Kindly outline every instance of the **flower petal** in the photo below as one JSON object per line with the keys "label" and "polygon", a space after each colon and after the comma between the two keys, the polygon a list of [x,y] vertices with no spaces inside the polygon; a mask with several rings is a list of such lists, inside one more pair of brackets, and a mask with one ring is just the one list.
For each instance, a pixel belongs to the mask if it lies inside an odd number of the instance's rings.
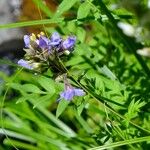
{"label": "flower petal", "polygon": [[24,39],[25,47],[29,48],[30,44],[30,36],[26,35],[24,35]]}
{"label": "flower petal", "polygon": [[60,44],[62,40],[59,34],[60,33],[54,32],[51,37],[51,40],[50,45],[55,46],[56,46]]}
{"label": "flower petal", "polygon": [[18,65],[22,66],[23,67],[31,70],[32,68],[33,70],[33,67],[29,65],[28,61],[21,59],[18,61]]}
{"label": "flower petal", "polygon": [[62,45],[64,49],[72,49],[74,46],[76,41],[76,37],[71,36],[69,37],[64,41],[63,41]]}
{"label": "flower petal", "polygon": [[75,95],[78,96],[84,96],[85,94],[85,92],[81,89],[76,89],[78,88],[74,89]]}
{"label": "flower petal", "polygon": [[74,96],[75,95],[74,90],[70,89],[68,90],[67,90],[63,92],[60,94],[61,98],[64,98],[66,100],[72,100],[72,99]]}
{"label": "flower petal", "polygon": [[40,36],[39,41],[39,47],[41,48],[45,48],[43,49],[48,48],[48,43],[49,45],[50,40],[44,36]]}

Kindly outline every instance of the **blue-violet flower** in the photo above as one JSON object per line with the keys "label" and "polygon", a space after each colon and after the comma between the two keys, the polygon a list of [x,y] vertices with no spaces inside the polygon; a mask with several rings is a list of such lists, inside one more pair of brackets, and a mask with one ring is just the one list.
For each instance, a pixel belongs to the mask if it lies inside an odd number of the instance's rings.
{"label": "blue-violet flower", "polygon": [[72,100],[74,96],[84,96],[85,94],[85,93],[82,89],[71,87],[73,86],[67,86],[65,90],[66,91],[61,92],[60,95],[60,99],[59,97],[58,101],[62,99],[68,100],[68,101]]}

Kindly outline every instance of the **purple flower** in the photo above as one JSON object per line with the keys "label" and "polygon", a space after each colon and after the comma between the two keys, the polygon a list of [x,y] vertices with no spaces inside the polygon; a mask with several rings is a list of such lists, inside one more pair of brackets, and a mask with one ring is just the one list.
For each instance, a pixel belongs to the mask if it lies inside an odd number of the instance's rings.
{"label": "purple flower", "polygon": [[63,41],[62,45],[64,50],[65,49],[72,49],[74,46],[76,41],[76,37],[71,36],[69,37],[64,41]]}
{"label": "purple flower", "polygon": [[28,48],[30,44],[30,36],[26,35],[24,35],[24,39],[25,47]]}
{"label": "purple flower", "polygon": [[51,48],[49,44],[50,42],[50,40],[44,36],[40,36],[39,41],[39,47],[43,49],[46,49],[50,50]]}
{"label": "purple flower", "polygon": [[28,61],[21,59],[18,61],[18,65],[19,65],[25,68],[32,70],[33,68],[33,67],[29,65]]}
{"label": "purple flower", "polygon": [[59,34],[60,33],[54,32],[51,37],[50,42],[51,40],[50,45],[52,46],[56,46],[60,44],[62,40]]}
{"label": "purple flower", "polygon": [[67,86],[66,90],[60,93],[60,99],[59,97],[58,101],[62,99],[68,100],[68,101],[72,100],[74,96],[84,96],[85,94],[85,92],[81,89],[76,88],[68,86]]}

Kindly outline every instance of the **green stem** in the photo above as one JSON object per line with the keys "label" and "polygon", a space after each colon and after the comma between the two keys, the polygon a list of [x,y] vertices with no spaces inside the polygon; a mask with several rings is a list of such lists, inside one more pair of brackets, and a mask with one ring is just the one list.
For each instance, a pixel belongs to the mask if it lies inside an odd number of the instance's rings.
{"label": "green stem", "polygon": [[141,142],[150,141],[150,136],[146,136],[146,137],[137,138],[128,140],[121,141],[110,144],[97,147],[93,148],[88,149],[90,150],[99,150],[112,149],[112,148],[121,146],[126,145],[137,143]]}
{"label": "green stem", "polygon": [[103,2],[102,0],[94,0],[93,3],[96,6],[94,7],[99,6],[100,6],[100,7],[106,15],[110,21],[114,28],[117,32],[118,36],[120,36],[120,38],[124,44],[129,50],[130,51],[132,52],[140,64],[147,75],[149,78],[150,72],[150,70],[147,65],[144,61],[141,56],[136,53],[136,51],[139,47],[139,44],[137,43],[132,39],[123,34],[123,32],[119,29],[117,25],[117,21],[115,20],[113,16],[110,12],[106,6]]}

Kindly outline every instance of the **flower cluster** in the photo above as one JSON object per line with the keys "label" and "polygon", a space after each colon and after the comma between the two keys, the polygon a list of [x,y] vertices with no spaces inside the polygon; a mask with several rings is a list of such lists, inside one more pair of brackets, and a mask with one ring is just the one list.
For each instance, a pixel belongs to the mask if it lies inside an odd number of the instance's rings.
{"label": "flower cluster", "polygon": [[[28,69],[33,70],[40,72],[44,72],[46,68],[47,69],[51,69],[55,75],[57,73],[56,70],[57,70],[59,74],[64,74],[66,70],[63,65],[59,62],[61,56],[63,56],[63,54],[68,54],[73,51],[74,46],[76,41],[76,37],[74,36],[69,36],[65,39],[64,39],[56,32],[53,33],[50,38],[46,37],[44,33],[42,32],[36,36],[35,34],[27,35],[24,36],[25,49],[23,50],[26,52],[25,57],[25,59],[20,59],[18,62],[19,65],[23,67]],[[64,81],[65,85],[65,89],[64,91],[60,93],[60,97],[58,100],[58,101],[64,99],[69,101],[73,99],[75,95],[76,96],[81,96],[85,95],[85,92],[81,89],[72,87],[67,80],[67,78],[65,78]]]}
{"label": "flower cluster", "polygon": [[56,67],[55,65],[57,64],[57,65],[59,64],[55,62],[57,61],[56,57],[57,58],[64,54],[68,54],[73,51],[74,46],[76,41],[76,37],[74,36],[69,36],[65,39],[64,39],[56,32],[53,33],[50,38],[46,37],[44,33],[42,32],[36,36],[34,35],[36,34],[26,35],[24,37],[25,48],[24,51],[26,52],[25,57],[25,59],[22,59],[18,61],[18,63],[19,65],[28,69],[34,69],[35,71],[39,71],[41,72],[47,68],[52,67],[50,66],[55,66],[57,69],[59,66]]}

